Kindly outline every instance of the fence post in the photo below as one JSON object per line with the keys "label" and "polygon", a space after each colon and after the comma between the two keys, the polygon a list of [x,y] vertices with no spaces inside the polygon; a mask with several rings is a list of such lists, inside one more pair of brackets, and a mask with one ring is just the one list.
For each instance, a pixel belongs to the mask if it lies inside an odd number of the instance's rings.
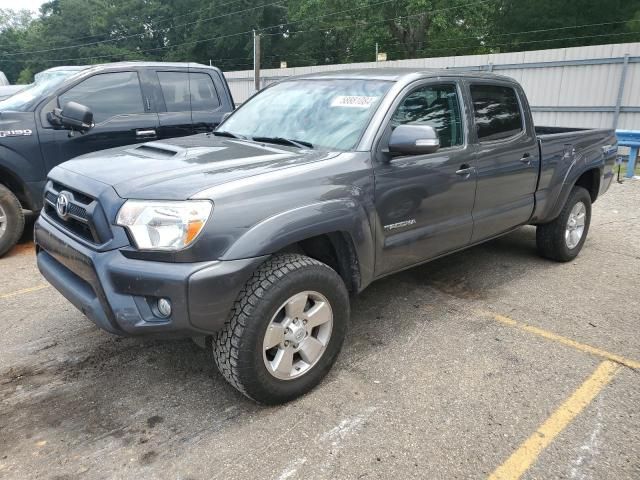
{"label": "fence post", "polygon": [[261,90],[261,86],[260,76],[261,62],[260,39],[260,35],[254,29],[253,33],[254,45],[254,87],[256,92]]}
{"label": "fence post", "polygon": [[613,123],[613,129],[616,130],[618,126],[619,119],[623,98],[626,80],[627,73],[629,62],[629,54],[627,53],[624,57],[624,61],[622,69],[618,91]]}

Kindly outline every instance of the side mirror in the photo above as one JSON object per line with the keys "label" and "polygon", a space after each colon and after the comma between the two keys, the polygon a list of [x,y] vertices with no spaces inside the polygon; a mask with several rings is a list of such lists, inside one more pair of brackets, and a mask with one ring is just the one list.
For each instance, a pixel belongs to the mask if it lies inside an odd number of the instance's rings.
{"label": "side mirror", "polygon": [[58,119],[62,127],[69,130],[74,131],[86,132],[94,126],[93,121],[93,113],[89,108],[81,104],[74,102],[67,102],[62,109],[55,109],[54,114]]}
{"label": "side mirror", "polygon": [[440,147],[440,142],[437,133],[434,128],[428,125],[403,124],[395,128],[392,133],[389,142],[389,152],[405,155],[409,155],[428,154],[436,152]]}

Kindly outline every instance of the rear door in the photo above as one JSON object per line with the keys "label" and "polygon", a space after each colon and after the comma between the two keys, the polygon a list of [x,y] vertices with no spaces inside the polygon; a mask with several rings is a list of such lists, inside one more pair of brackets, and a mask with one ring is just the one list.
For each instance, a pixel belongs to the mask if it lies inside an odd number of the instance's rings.
{"label": "rear door", "polygon": [[186,68],[182,69],[177,68],[170,70],[157,70],[156,73],[159,89],[157,97],[159,122],[158,137],[161,139],[190,135],[194,133],[192,123],[190,90],[189,83],[189,73]]}
{"label": "rear door", "polygon": [[[54,130],[52,126],[50,134],[40,136],[43,142],[42,149],[48,170],[61,162],[82,154],[104,149],[142,142],[155,138],[158,122],[158,118],[143,90],[138,70],[98,73],[82,80],[60,93],[55,101],[61,107],[72,100],[90,108],[93,113],[95,126],[85,134],[75,133],[72,137],[67,130]],[[42,124],[49,130],[48,125]]]}
{"label": "rear door", "polygon": [[[469,145],[466,119],[468,115],[463,106],[461,86],[454,80],[421,82],[409,87],[399,97],[390,114],[377,150],[377,160],[374,164],[376,209],[380,225],[377,231],[376,275],[386,274],[427,260],[449,251],[464,247],[470,242],[473,224],[471,212],[473,207],[476,185],[475,171],[472,164],[473,147]],[[436,153],[419,155],[393,156],[388,152],[388,143],[392,130],[400,124],[429,124],[438,132],[441,147]]]}
{"label": "rear door", "polygon": [[472,242],[480,241],[526,223],[532,215],[540,161],[535,132],[524,93],[512,83],[479,80],[468,83],[475,127],[474,136],[477,143],[475,165],[477,172],[477,192],[473,211],[474,225]]}
{"label": "rear door", "polygon": [[211,131],[216,128],[221,121],[228,108],[224,108],[222,100],[224,94],[223,85],[219,77],[217,72],[211,69],[200,69],[196,68],[190,68],[190,81],[192,121],[194,133]]}

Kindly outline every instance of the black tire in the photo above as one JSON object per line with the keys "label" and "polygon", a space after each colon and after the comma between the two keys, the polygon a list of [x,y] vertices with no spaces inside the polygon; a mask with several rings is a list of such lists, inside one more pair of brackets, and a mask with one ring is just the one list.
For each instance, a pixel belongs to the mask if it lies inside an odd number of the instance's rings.
{"label": "black tire", "polygon": [[[561,212],[557,218],[548,224],[537,225],[536,238],[537,248],[540,255],[546,258],[560,262],[567,262],[573,260],[580,252],[586,240],[589,229],[591,217],[591,198],[589,193],[585,188],[578,186],[574,186]],[[581,239],[575,247],[569,248],[565,239],[565,232],[571,211],[578,202],[582,202],[586,206],[586,211],[584,229]]]}
{"label": "black tire", "polygon": [[3,185],[0,185],[0,216],[4,213],[6,225],[0,225],[0,257],[7,253],[16,244],[23,234],[25,222],[24,214],[20,203],[16,196],[7,188]]}
{"label": "black tire", "polygon": [[[227,381],[246,396],[260,403],[270,405],[285,403],[306,393],[318,384],[329,371],[337,358],[346,335],[350,310],[348,292],[340,276],[327,265],[303,255],[293,254],[274,255],[256,270],[241,292],[235,304],[234,309],[223,330],[214,337],[212,343],[215,362],[218,368]],[[303,291],[314,291],[322,294],[329,302],[333,316],[333,327],[323,354],[313,366],[303,375],[294,379],[282,380],[272,375],[265,365],[263,354],[263,342],[267,328],[276,312],[289,298]]]}

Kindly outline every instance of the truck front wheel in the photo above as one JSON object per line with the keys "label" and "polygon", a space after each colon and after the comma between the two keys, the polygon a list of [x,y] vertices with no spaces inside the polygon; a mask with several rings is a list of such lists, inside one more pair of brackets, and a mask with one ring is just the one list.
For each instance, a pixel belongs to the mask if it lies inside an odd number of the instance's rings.
{"label": "truck front wheel", "polygon": [[3,185],[0,184],[0,257],[6,253],[15,245],[22,235],[24,228],[25,221],[24,216],[20,202],[12,192]]}
{"label": "truck front wheel", "polygon": [[318,384],[334,364],[345,338],[349,316],[349,299],[346,287],[340,276],[328,266],[304,255],[283,254],[273,256],[258,268],[246,285],[235,304],[234,309],[223,330],[216,335],[212,342],[215,361],[224,378],[246,396],[262,404],[280,404],[301,396]]}
{"label": "truck front wheel", "polygon": [[578,255],[584,244],[588,233],[591,217],[591,198],[589,192],[581,186],[574,186],[559,216],[552,222],[537,226],[536,238],[538,251],[544,257],[561,262],[571,261]]}

